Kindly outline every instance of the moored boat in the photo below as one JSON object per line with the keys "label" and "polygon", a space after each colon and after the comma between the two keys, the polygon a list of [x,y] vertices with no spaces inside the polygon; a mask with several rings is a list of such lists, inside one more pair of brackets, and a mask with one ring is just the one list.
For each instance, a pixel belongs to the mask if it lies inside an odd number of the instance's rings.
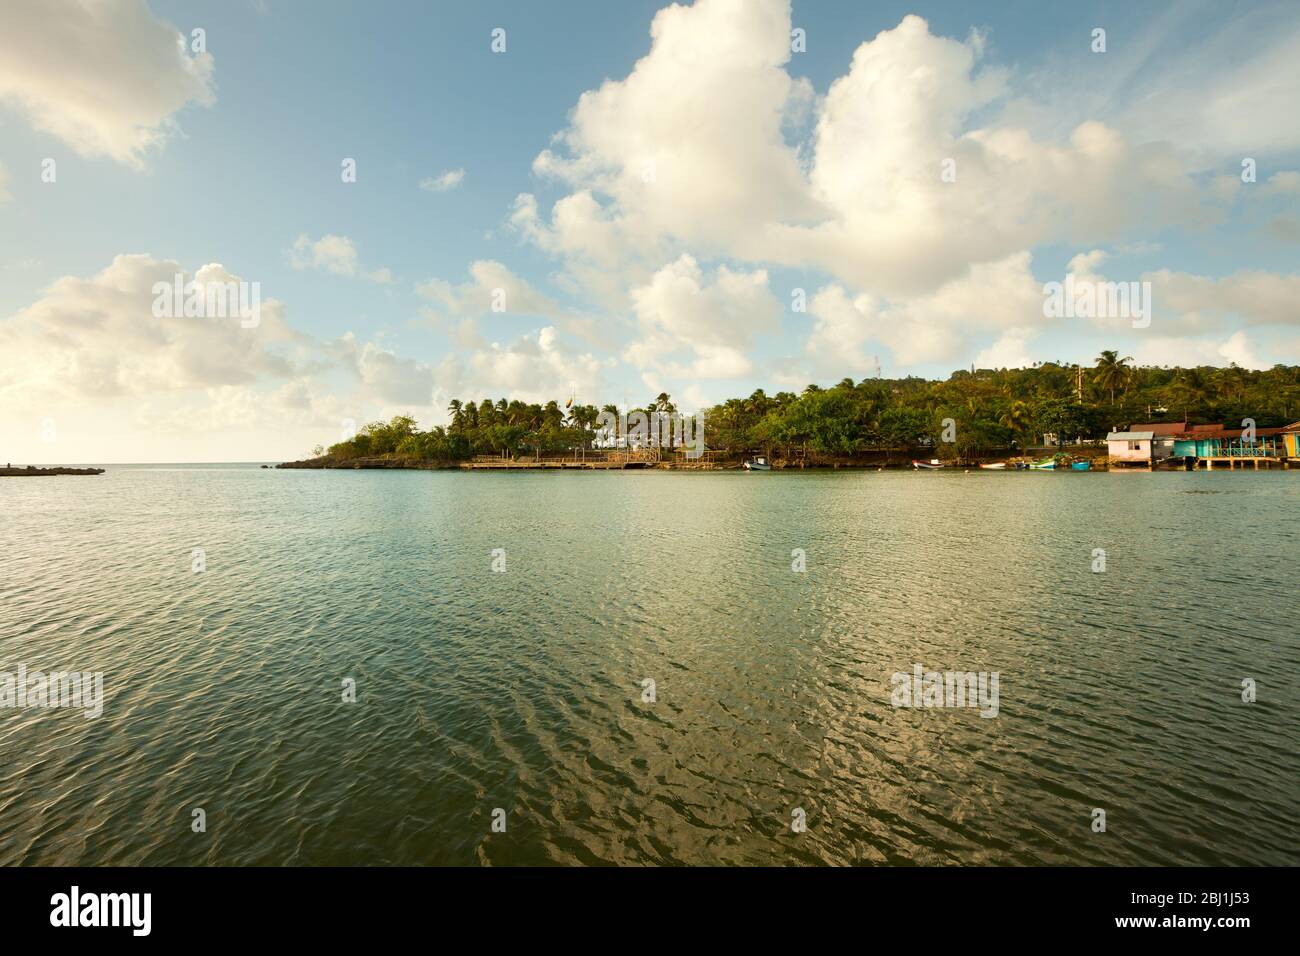
{"label": "moored boat", "polygon": [[1003,462],[999,462],[997,463],[983,463],[979,464],[979,469],[990,470],[1002,470],[1007,468],[1007,463]]}
{"label": "moored boat", "polygon": [[932,459],[928,461],[912,460],[912,465],[915,470],[937,470],[944,467],[943,463],[937,459]]}
{"label": "moored boat", "polygon": [[748,471],[771,471],[771,466],[766,457],[762,456],[757,456],[753,458],[745,460],[743,464],[744,469]]}

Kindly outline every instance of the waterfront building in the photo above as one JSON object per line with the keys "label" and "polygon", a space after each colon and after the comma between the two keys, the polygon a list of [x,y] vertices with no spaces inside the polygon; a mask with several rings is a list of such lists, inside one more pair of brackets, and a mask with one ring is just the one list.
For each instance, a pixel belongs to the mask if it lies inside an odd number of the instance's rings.
{"label": "waterfront building", "polygon": [[1152,461],[1152,443],[1155,435],[1149,431],[1120,431],[1112,432],[1107,435],[1108,455],[1112,464],[1135,464],[1150,465]]}

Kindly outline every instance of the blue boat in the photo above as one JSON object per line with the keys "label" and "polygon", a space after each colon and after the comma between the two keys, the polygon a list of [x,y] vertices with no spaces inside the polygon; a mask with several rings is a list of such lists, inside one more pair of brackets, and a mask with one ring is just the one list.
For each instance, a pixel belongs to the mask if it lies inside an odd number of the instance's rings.
{"label": "blue boat", "polygon": [[1090,462],[1084,461],[1080,462],[1075,462],[1071,464],[1071,469],[1075,471],[1086,471],[1090,470]]}

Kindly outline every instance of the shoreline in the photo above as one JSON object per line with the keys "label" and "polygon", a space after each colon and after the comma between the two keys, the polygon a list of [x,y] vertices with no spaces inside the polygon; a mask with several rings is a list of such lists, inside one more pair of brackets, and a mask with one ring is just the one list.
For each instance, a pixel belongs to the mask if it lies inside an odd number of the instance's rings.
{"label": "shoreline", "polygon": [[11,467],[0,468],[0,477],[56,476],[69,475],[100,475],[105,473],[105,469],[92,467],[84,468],[77,468],[60,466],[44,468],[29,465],[21,468]]}
{"label": "shoreline", "polygon": [[[631,471],[732,472],[746,471],[741,460],[685,461],[616,461],[575,459],[438,461],[432,460],[376,458],[358,458],[341,461],[310,459],[260,466],[264,469],[305,470],[418,470],[441,471]],[[1105,455],[1088,459],[1089,469],[1078,471],[1065,467],[1054,469],[1009,468],[989,469],[979,467],[1001,459],[947,461],[937,470],[947,472],[984,472],[995,474],[1048,471],[1052,473],[1165,472],[1245,471],[1258,472],[1287,471],[1300,467],[1300,462],[1283,461],[1279,467],[1242,467],[1188,468],[1182,465],[1146,466],[1111,462]],[[910,471],[927,469],[915,469],[911,459],[884,459],[857,461],[850,460],[808,461],[773,459],[771,471]]]}

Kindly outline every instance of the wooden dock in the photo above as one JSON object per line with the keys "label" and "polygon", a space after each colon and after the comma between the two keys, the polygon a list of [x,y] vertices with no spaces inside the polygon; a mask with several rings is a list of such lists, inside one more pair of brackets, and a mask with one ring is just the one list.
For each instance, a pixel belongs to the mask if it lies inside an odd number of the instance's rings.
{"label": "wooden dock", "polygon": [[1226,466],[1230,470],[1250,468],[1258,471],[1262,464],[1266,469],[1277,466],[1285,468],[1289,467],[1288,461],[1285,457],[1271,456],[1246,456],[1222,455],[1202,458],[1197,459],[1197,466],[1204,461],[1206,471],[1214,470],[1217,465],[1220,469]]}
{"label": "wooden dock", "polygon": [[506,456],[478,456],[460,464],[460,468],[467,470],[531,469],[590,470],[620,470],[653,468],[659,465],[663,457],[658,449],[635,449],[604,452],[584,452],[562,457],[527,457],[513,458]]}
{"label": "wooden dock", "polygon": [[655,465],[644,462],[635,462],[599,460],[549,459],[522,459],[518,460],[500,459],[483,461],[475,460],[461,463],[459,467],[464,470],[521,470],[556,469],[579,470],[617,470],[653,467]]}

